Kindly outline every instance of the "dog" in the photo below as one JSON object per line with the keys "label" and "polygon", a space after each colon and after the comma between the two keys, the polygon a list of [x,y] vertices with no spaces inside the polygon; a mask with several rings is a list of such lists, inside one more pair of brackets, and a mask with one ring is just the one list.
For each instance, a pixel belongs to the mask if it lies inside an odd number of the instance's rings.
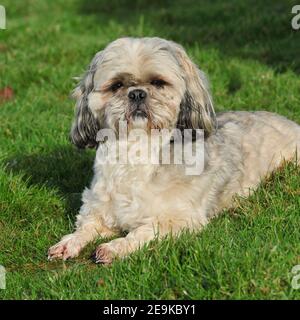
{"label": "dog", "polygon": [[[161,239],[168,235],[177,236],[184,230],[198,231],[224,209],[234,207],[236,195],[246,197],[254,191],[261,181],[285,161],[294,159],[299,163],[296,150],[300,148],[300,126],[282,116],[267,112],[233,112],[215,113],[211,93],[206,76],[191,60],[182,46],[174,42],[154,37],[155,38],[121,38],[109,44],[106,48],[95,55],[80,82],[73,92],[76,102],[75,118],[70,134],[72,142],[80,148],[97,148],[93,179],[90,188],[85,189],[82,196],[82,206],[77,219],[75,232],[63,237],[61,241],[48,250],[48,259],[61,258],[65,260],[77,256],[85,245],[98,237],[107,238],[126,233],[127,235],[102,244],[97,247],[93,257],[96,263],[110,264],[115,258],[123,258],[155,238]],[[204,171],[198,175],[186,175],[183,166],[172,164],[168,165],[156,164],[139,165],[123,164],[106,164],[100,161],[105,143],[97,141],[97,133],[102,129],[109,129],[119,135],[118,124],[121,120],[127,123],[129,132],[137,128],[143,128],[149,135],[152,129],[176,129],[204,130]]]}

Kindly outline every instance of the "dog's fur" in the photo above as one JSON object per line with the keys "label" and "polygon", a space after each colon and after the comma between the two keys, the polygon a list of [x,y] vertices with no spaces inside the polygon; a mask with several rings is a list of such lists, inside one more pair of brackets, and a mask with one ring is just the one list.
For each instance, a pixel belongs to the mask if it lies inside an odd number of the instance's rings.
{"label": "dog's fur", "polygon": [[[143,165],[137,166],[122,164],[111,165],[99,163],[96,158],[94,167],[95,173],[90,188],[85,190],[82,197],[83,204],[77,219],[75,232],[62,238],[60,242],[49,249],[49,258],[61,258],[65,259],[75,257],[86,244],[97,237],[110,237],[122,231],[129,232],[125,237],[121,237],[99,246],[95,253],[96,262],[110,263],[114,257],[124,257],[156,237],[163,237],[170,233],[177,236],[183,229],[200,230],[214,216],[223,209],[234,206],[234,195],[246,196],[257,187],[261,179],[278,167],[284,159],[289,160],[295,158],[296,150],[300,148],[300,126],[279,115],[266,112],[228,112],[215,115],[213,104],[205,75],[189,58],[181,46],[173,42],[158,38],[122,38],[113,42],[102,51],[96,54],[82,80],[74,92],[74,96],[77,100],[76,114],[71,133],[72,142],[80,147],[97,147],[96,134],[100,128],[110,128],[118,132],[117,124],[120,120],[127,121],[129,128],[160,129],[203,129],[205,133],[205,168],[203,174],[196,176],[186,176],[182,166],[170,165]],[[134,117],[132,104],[127,96],[131,89],[143,89],[148,95],[142,106],[145,117]]]}

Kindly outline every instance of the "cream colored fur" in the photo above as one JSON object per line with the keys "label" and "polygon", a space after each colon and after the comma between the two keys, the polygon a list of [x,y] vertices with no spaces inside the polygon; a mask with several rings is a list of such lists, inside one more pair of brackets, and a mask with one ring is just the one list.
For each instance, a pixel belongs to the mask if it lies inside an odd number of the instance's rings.
{"label": "cream colored fur", "polygon": [[[296,149],[300,150],[300,126],[284,117],[269,112],[228,112],[215,115],[207,82],[204,75],[192,62],[180,46],[172,42],[157,38],[144,38],[140,39],[124,38],[111,43],[104,51],[97,54],[82,81],[75,91],[77,102],[77,114],[73,127],[73,135],[77,134],[79,138],[85,137],[87,124],[83,123],[85,116],[82,108],[88,108],[100,128],[112,128],[117,132],[116,123],[120,120],[126,120],[131,128],[137,127],[137,120],[131,116],[127,94],[133,88],[141,88],[148,93],[146,104],[147,117],[141,122],[145,129],[158,128],[173,128],[184,123],[186,128],[202,128],[206,131],[205,148],[205,169],[201,175],[187,176],[182,165],[158,165],[102,164],[99,160],[101,147],[98,148],[94,168],[94,176],[90,187],[85,189],[82,196],[83,204],[78,215],[75,232],[62,238],[60,242],[49,249],[49,259],[60,258],[66,259],[76,257],[86,244],[98,237],[109,237],[125,231],[127,235],[100,245],[96,250],[95,255],[96,262],[109,263],[116,257],[125,257],[156,237],[161,238],[171,233],[177,236],[183,229],[199,230],[223,209],[234,206],[234,195],[248,196],[268,174],[281,165],[282,161],[295,158]],[[192,104],[188,121],[177,121],[186,104]],[[167,83],[164,87],[156,88],[150,84],[153,77],[164,78]],[[122,79],[123,87],[116,92],[109,90],[112,81],[119,81],[119,75]],[[93,140],[89,136],[86,145]],[[82,102],[87,100],[87,106]]]}

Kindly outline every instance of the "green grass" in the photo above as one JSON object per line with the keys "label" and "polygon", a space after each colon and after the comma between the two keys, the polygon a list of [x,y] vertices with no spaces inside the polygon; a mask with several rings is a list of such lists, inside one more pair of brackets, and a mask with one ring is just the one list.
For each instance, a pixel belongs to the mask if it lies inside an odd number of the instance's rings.
{"label": "green grass", "polygon": [[19,1],[1,0],[7,11],[7,30],[0,30],[0,89],[6,86],[13,87],[15,98],[0,105],[0,264],[7,268],[7,290],[0,290],[0,298],[9,299],[148,299],[300,299],[300,291],[291,289],[292,267],[300,262],[300,186],[299,169],[292,164],[286,166],[266,181],[250,199],[243,199],[236,210],[228,212],[213,221],[200,234],[183,234],[179,240],[168,239],[160,243],[153,242],[146,248],[123,261],[117,261],[110,267],[97,266],[88,259],[96,243],[87,247],[79,258],[66,262],[47,262],[46,250],[63,235],[71,231],[76,213],[80,204],[80,194],[91,178],[94,151],[79,152],[68,142],[68,134],[73,114],[73,103],[67,98],[75,84],[71,77],[81,75],[94,53],[116,38],[124,35],[141,36],[161,36],[180,42],[203,70],[209,74],[217,110],[266,110],[280,113],[300,123],[300,32],[293,31],[290,24],[293,1],[202,1],[133,1],[123,0],[70,1],[66,0],[49,1],[25,0]]}

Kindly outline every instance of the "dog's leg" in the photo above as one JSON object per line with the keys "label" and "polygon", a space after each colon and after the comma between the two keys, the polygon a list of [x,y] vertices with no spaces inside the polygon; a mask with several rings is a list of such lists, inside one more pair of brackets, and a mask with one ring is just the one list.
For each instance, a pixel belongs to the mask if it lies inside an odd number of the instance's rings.
{"label": "dog's leg", "polygon": [[83,194],[82,197],[83,204],[80,210],[80,214],[77,216],[76,229],[74,233],[65,236],[55,245],[48,250],[48,259],[51,260],[57,258],[61,258],[65,260],[70,258],[77,257],[82,248],[97,237],[109,237],[116,234],[116,230],[109,228],[106,224],[106,220],[112,221],[113,217],[109,216],[110,208],[110,200],[105,198],[105,192],[98,188],[97,184],[93,184],[92,189],[86,189]]}
{"label": "dog's leg", "polygon": [[101,216],[94,214],[92,214],[85,216],[79,214],[77,217],[77,221],[76,225],[77,227],[75,232],[67,235],[62,238],[60,242],[53,246],[48,250],[48,259],[51,260],[57,258],[61,258],[64,260],[78,256],[79,253],[84,246],[95,239],[97,236],[104,237],[109,237],[115,234],[115,231],[106,227],[104,224]]}
{"label": "dog's leg", "polygon": [[172,220],[164,221],[157,223],[147,224],[143,225],[128,233],[127,237],[119,238],[115,239],[107,243],[101,244],[96,250],[94,256],[94,261],[97,263],[110,264],[115,257],[124,257],[137,250],[142,246],[157,237],[162,238],[170,233],[175,236],[179,234],[183,229],[187,229],[191,230],[200,229],[202,225],[199,223],[195,224],[190,221],[179,219],[181,220]]}

